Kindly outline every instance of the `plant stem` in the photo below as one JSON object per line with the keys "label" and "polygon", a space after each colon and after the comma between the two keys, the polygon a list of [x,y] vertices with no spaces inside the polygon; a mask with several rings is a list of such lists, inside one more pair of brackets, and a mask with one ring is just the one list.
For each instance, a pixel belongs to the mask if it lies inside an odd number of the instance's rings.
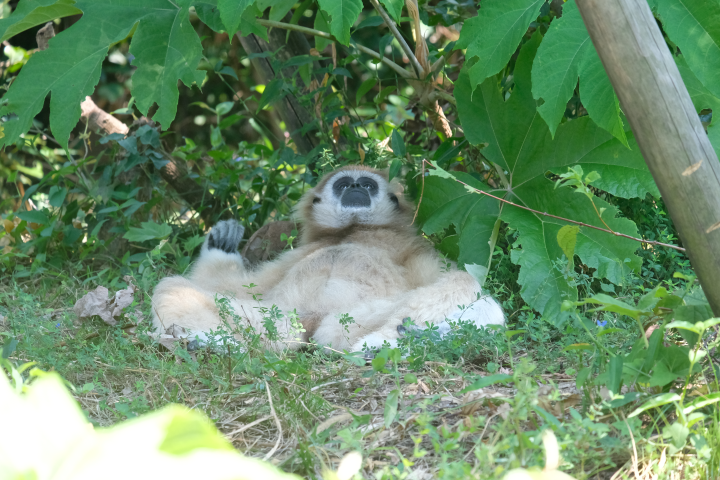
{"label": "plant stem", "polygon": [[[336,40],[331,34],[322,31],[287,23],[280,22],[261,19],[256,19],[256,22],[260,25],[271,28],[280,28],[286,30],[296,31],[302,33],[319,37],[334,41]],[[362,45],[354,44],[357,49],[381,61],[404,78],[415,78],[412,74],[388,58]]]}
{"label": "plant stem", "polygon": [[423,73],[423,69],[411,48],[409,46],[402,35],[399,31],[396,24],[388,14],[378,2],[377,0],[370,0],[370,2],[383,19],[393,35],[399,43],[402,49],[410,61],[414,68],[416,73],[416,79]]}
{"label": "plant stem", "polygon": [[[597,347],[604,351],[612,357],[617,356],[604,346],[600,344],[587,327],[577,313],[574,313],[578,321],[586,331],[590,338]],[[646,341],[647,343],[647,338]]]}
{"label": "plant stem", "polygon": [[[680,247],[655,241],[650,241],[634,237],[624,234],[592,225],[543,212],[538,211],[528,207],[514,203],[481,190],[475,188],[453,177],[453,180],[463,185],[469,189],[477,193],[488,196],[501,202],[536,214],[553,218],[567,222],[601,231],[642,243],[651,245],[662,246],[680,251],[685,252],[685,248]],[[427,160],[423,160],[423,162],[429,163]]]}

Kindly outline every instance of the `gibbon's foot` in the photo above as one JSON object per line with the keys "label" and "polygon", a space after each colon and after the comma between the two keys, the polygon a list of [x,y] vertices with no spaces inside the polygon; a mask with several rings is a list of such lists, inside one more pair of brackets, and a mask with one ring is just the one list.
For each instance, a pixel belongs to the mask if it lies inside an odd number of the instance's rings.
{"label": "gibbon's foot", "polygon": [[[505,318],[501,308],[498,303],[489,296],[481,297],[481,298],[469,305],[458,309],[446,316],[444,320],[432,326],[432,327],[439,335],[440,340],[452,331],[452,327],[448,321],[449,320],[456,324],[459,321],[473,322],[477,327],[492,325],[504,325]],[[400,336],[410,335],[417,336],[429,327],[414,325],[409,317],[406,317],[401,324],[397,326],[397,331]]]}
{"label": "gibbon's foot", "polygon": [[227,253],[238,253],[238,247],[243,237],[245,228],[235,220],[226,220],[218,223],[213,227],[208,235],[207,242],[207,250],[218,249]]}

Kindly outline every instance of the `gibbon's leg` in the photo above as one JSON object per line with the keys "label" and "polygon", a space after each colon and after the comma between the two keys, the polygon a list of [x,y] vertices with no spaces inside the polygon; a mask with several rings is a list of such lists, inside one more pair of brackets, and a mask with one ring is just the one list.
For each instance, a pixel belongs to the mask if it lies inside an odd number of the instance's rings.
{"label": "gibbon's leg", "polygon": [[[209,331],[224,325],[214,298],[227,298],[229,305],[242,322],[247,322],[260,334],[264,333],[263,319],[257,308],[259,303],[254,301],[243,285],[249,283],[243,260],[237,249],[245,229],[235,221],[231,220],[218,223],[207,236],[203,245],[200,257],[193,268],[189,278],[175,276],[162,279],[155,290],[153,297],[153,320],[155,327],[163,332],[173,324],[189,329],[190,337],[205,340]],[[288,327],[284,325],[276,325],[281,339],[286,338]],[[285,348],[283,344],[271,346],[277,349]]]}
{"label": "gibbon's leg", "polygon": [[[407,329],[403,324],[403,320],[408,317],[419,328],[426,328],[426,323],[439,326],[441,334],[449,332],[451,328],[446,319],[471,321],[480,327],[495,324],[502,325],[506,321],[503,312],[498,303],[488,296],[477,296],[482,290],[472,276],[465,272],[454,271],[441,274],[433,284],[415,289],[391,300],[369,302],[350,314],[356,321],[358,328],[350,328],[350,334],[343,344],[348,344],[353,351],[361,351],[364,345],[375,348],[380,346],[386,341],[393,346],[397,345],[397,340]],[[316,333],[316,337],[330,336],[330,319],[325,319]],[[337,331],[342,328],[335,319]]]}

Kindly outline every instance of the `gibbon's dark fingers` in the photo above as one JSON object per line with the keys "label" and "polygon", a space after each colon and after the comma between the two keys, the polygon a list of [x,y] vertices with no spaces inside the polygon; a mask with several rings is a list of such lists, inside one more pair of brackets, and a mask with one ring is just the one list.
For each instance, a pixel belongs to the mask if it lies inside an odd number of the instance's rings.
{"label": "gibbon's dark fingers", "polygon": [[235,220],[226,220],[220,222],[213,227],[207,238],[207,250],[218,249],[227,253],[238,253],[238,247],[243,237],[245,228]]}

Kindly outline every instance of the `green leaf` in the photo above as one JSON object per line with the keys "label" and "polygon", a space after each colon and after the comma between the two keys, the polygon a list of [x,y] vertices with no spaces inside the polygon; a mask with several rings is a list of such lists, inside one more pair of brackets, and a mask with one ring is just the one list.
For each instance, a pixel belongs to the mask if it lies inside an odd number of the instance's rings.
{"label": "green leaf", "polygon": [[241,22],[241,18],[246,9],[254,2],[251,0],[217,0],[219,10],[222,21],[226,28],[228,35],[232,38],[238,30]]}
{"label": "green leaf", "polygon": [[167,129],[175,117],[179,95],[177,84],[179,79],[189,88],[194,82],[200,87],[205,77],[205,72],[196,70],[203,53],[200,40],[190,22],[188,8],[191,0],[177,1],[179,9],[167,9],[163,12],[157,12],[153,17],[146,17],[141,20],[131,42],[130,53],[136,57],[132,64],[138,67],[132,78],[133,87],[132,91],[138,109],[146,116],[153,103],[157,103],[158,109],[152,118]]}
{"label": "green leaf", "polygon": [[262,95],[258,104],[257,112],[261,111],[265,106],[270,105],[284,96],[284,89],[283,91],[284,82],[282,78],[276,78],[267,85],[263,91]]}
{"label": "green leaf", "polygon": [[505,374],[496,374],[488,376],[482,377],[461,391],[461,393],[465,393],[499,383],[507,383],[512,381],[512,376]]}
{"label": "green leaf", "polygon": [[657,0],[658,13],[663,25],[664,30],[672,41],[679,46],[688,65],[702,84],[716,96],[720,97],[720,30],[720,3],[714,0]]}
{"label": "green leaf", "polygon": [[[0,378],[0,424],[14,435],[0,436],[0,470],[5,478],[200,478],[207,480],[235,479],[298,480],[297,476],[284,473],[268,463],[239,454],[202,413],[179,405],[171,405],[154,412],[108,428],[93,427],[56,373],[41,373],[37,378],[20,392],[12,389],[4,374]],[[110,473],[107,469],[108,464],[119,458],[133,459],[127,462],[115,462]],[[41,437],[42,442],[35,442],[32,450],[26,446]]]}
{"label": "green leaf", "polygon": [[397,128],[392,131],[391,137],[391,146],[395,155],[401,158],[405,158],[406,154],[406,150],[404,141]]}
{"label": "green leaf", "polygon": [[356,93],[356,104],[359,105],[361,100],[363,96],[369,92],[373,88],[374,88],[377,83],[377,79],[373,77],[366,80],[361,84]]}
{"label": "green leaf", "polygon": [[384,424],[387,429],[392,423],[397,415],[399,399],[400,390],[394,388],[388,395],[385,402],[384,413]]}
{"label": "green leaf", "polygon": [[624,359],[621,355],[617,355],[610,358],[608,366],[608,381],[606,385],[609,391],[615,394],[619,394],[622,380],[623,364]]}
{"label": "green leaf", "polygon": [[654,397],[646,402],[641,406],[632,412],[628,417],[631,418],[638,415],[643,412],[649,409],[654,408],[668,404],[674,402],[681,400],[681,398],[678,394],[674,393],[665,393]]}
{"label": "green leaf", "polygon": [[608,77],[591,41],[589,35],[575,3],[571,0],[564,4],[562,17],[553,21],[539,48],[532,70],[532,90],[534,98],[545,100],[538,110],[554,135],[565,112],[568,100],[571,98],[580,77],[580,94],[583,104],[594,121],[602,128],[608,131],[627,146],[627,141],[620,115],[619,103]]}
{"label": "green leaf", "polygon": [[62,146],[66,146],[70,132],[78,122],[81,102],[92,93],[99,79],[102,64],[110,45],[120,42],[134,32],[130,52],[136,57],[133,63],[137,68],[132,78],[132,95],[144,115],[155,101],[159,107],[153,118],[167,128],[175,115],[178,95],[177,81],[181,80],[187,85],[202,81],[205,73],[196,71],[202,52],[200,41],[188,18],[189,0],[174,2],[166,0],[148,0],[140,2],[119,2],[115,0],[78,0],[74,6],[84,13],[79,21],[53,38],[48,49],[33,54],[3,98],[6,103],[0,110],[0,117],[14,112],[17,116],[3,123],[5,137],[0,139],[0,147],[13,142],[29,129],[34,117],[42,108],[46,97],[50,94],[50,126],[54,136]]}
{"label": "green leaf", "polygon": [[46,214],[40,211],[36,210],[29,211],[25,211],[17,213],[17,215],[19,218],[28,222],[34,223],[42,225],[48,225],[50,222],[50,220]]}
{"label": "green leaf", "polygon": [[141,225],[142,228],[130,227],[129,231],[122,236],[129,241],[134,242],[141,242],[154,239],[161,239],[167,237],[172,233],[172,229],[169,225],[156,223],[151,221],[152,222],[142,222]]}
{"label": "green leaf", "polygon": [[683,409],[683,414],[688,415],[696,410],[715,403],[720,402],[720,393],[717,392],[706,395],[701,396],[689,404]]}
{"label": "green leaf", "polygon": [[404,376],[404,381],[407,383],[414,384],[412,383],[417,383],[418,380],[416,375],[412,374],[413,373],[409,373]]}
{"label": "green leaf", "polygon": [[217,0],[211,1],[198,1],[194,2],[195,11],[199,19],[214,31],[217,32],[225,31],[226,29],[223,23],[220,15],[220,11],[217,5]]}
{"label": "green leaf", "polygon": [[[558,174],[566,172],[569,166],[581,165],[585,171],[597,171],[601,177],[593,185],[621,198],[644,197],[647,192],[659,193],[633,138],[629,135],[630,150],[586,117],[559,125],[554,140],[537,111],[531,90],[530,71],[541,37],[537,32],[523,47],[516,61],[513,92],[507,102],[502,96],[495,78],[488,79],[473,92],[468,74],[461,74],[456,83],[455,91],[460,119],[467,138],[474,145],[486,144],[482,151],[484,157],[508,171],[509,189],[490,190],[474,177],[457,171],[456,177],[474,187],[531,209],[605,228],[589,200],[581,199],[568,187],[556,188],[546,176],[548,171]],[[426,188],[419,215],[425,233],[435,233],[453,224],[459,233],[460,263],[486,264],[490,253],[487,243],[498,215],[520,233],[518,243],[522,247],[513,249],[511,259],[520,266],[519,280],[522,298],[542,314],[554,319],[562,319],[560,308],[563,300],[576,301],[577,288],[568,284],[563,272],[553,266],[564,254],[557,241],[557,235],[567,222],[503,204],[488,197],[470,192],[448,180],[426,177]],[[638,270],[642,262],[634,253],[638,247],[637,242],[595,230],[581,227],[577,235],[575,253],[583,263],[597,270],[596,275],[618,284],[630,269]],[[595,197],[595,206],[605,209],[603,218],[612,229],[636,237],[638,229],[631,221],[616,217],[619,209]]]}
{"label": "green leaf", "polygon": [[402,10],[404,6],[404,0],[380,0],[383,5],[392,18],[398,23],[400,23]]}
{"label": "green leaf", "polygon": [[0,41],[4,41],[22,32],[38,25],[41,25],[52,20],[82,13],[75,5],[75,0],[23,0],[17,4],[16,8],[9,17],[0,20]]}
{"label": "green leaf", "polygon": [[52,186],[50,190],[49,195],[49,202],[52,207],[58,208],[62,205],[67,195],[68,191],[65,187]]}
{"label": "green leaf", "polygon": [[576,387],[578,390],[582,388],[587,380],[592,371],[592,367],[585,367],[579,371],[577,376],[576,379]]}
{"label": "green leaf", "polygon": [[592,311],[606,311],[628,316],[636,320],[641,314],[650,312],[626,303],[613,297],[603,294],[597,294],[594,296],[585,300],[585,303],[590,303],[599,305],[601,306]]}
{"label": "green leaf", "polygon": [[487,278],[488,269],[486,266],[466,263],[464,266],[466,271],[476,280],[482,288]]}
{"label": "green leaf", "polygon": [[343,45],[349,45],[350,37],[350,30],[357,19],[363,7],[362,0],[317,0],[323,11],[331,16],[329,23],[330,31],[335,38]]}
{"label": "green leaf", "polygon": [[478,60],[469,70],[470,85],[472,90],[487,78],[497,73],[506,66],[510,58],[517,48],[530,23],[537,18],[544,0],[484,0],[477,17],[473,17],[465,21],[460,37],[455,47],[456,49],[467,48],[466,59],[478,58]]}
{"label": "green leaf", "polygon": [[572,265],[573,263],[574,254],[577,241],[577,237],[580,227],[576,225],[566,225],[559,230],[557,236],[557,240],[560,247],[568,260],[569,264]]}
{"label": "green leaf", "polygon": [[401,171],[402,165],[402,161],[396,158],[391,163],[390,168],[389,166],[388,180],[391,181],[398,176]]}
{"label": "green leaf", "polygon": [[[314,22],[314,29],[328,33],[331,33],[326,17],[326,14],[318,10]],[[315,35],[315,48],[320,52],[324,51],[326,47],[332,43],[332,41]]]}

